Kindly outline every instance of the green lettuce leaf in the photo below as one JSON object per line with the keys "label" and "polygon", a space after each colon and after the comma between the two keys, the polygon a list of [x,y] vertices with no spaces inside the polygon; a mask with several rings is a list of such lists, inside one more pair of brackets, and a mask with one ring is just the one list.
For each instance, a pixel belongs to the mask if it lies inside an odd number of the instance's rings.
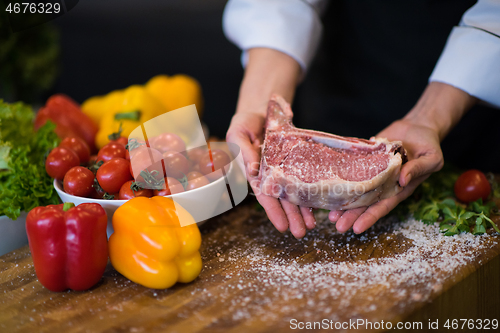
{"label": "green lettuce leaf", "polygon": [[21,102],[9,104],[0,100],[0,141],[9,143],[13,146],[20,146],[29,144],[31,139],[34,135],[33,125],[34,113],[31,107]]}
{"label": "green lettuce leaf", "polygon": [[10,104],[4,103],[0,100],[0,165],[4,168],[0,173],[0,215],[6,215],[12,219],[17,219],[22,210],[27,212],[35,207],[59,203],[59,199],[52,184],[52,180],[45,171],[45,155],[59,143],[59,139],[54,131],[55,125],[49,121],[35,133],[32,122],[34,114],[30,107],[21,103]]}

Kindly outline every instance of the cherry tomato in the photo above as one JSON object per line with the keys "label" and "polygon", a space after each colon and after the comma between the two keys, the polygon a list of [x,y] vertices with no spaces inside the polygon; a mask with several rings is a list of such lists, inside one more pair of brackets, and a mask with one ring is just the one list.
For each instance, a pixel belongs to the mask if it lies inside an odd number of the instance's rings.
{"label": "cherry tomato", "polygon": [[200,160],[199,164],[200,172],[206,176],[209,180],[213,181],[221,177],[222,177],[222,172],[215,173],[214,170],[216,171],[222,168],[227,165],[231,162],[229,156],[223,151],[219,149],[211,149],[211,157],[209,152],[205,153],[203,157]]}
{"label": "cherry tomato", "polygon": [[481,197],[483,201],[487,200],[487,199],[491,191],[491,187],[485,175],[481,171],[477,170],[469,170],[460,175],[455,183],[454,187],[454,191],[457,199],[465,203],[469,203],[477,200]]}
{"label": "cherry tomato", "polygon": [[171,133],[162,133],[150,141],[151,147],[156,149],[163,153],[168,151],[183,152],[187,149],[184,142],[178,135]]}
{"label": "cherry tomato", "polygon": [[76,152],[80,160],[81,165],[82,164],[86,164],[89,160],[90,156],[90,149],[88,145],[84,140],[79,137],[67,137],[63,139],[59,145],[59,147],[63,147],[71,149]]}
{"label": "cherry tomato", "polygon": [[103,194],[104,196],[105,192],[101,190],[97,190],[94,186],[93,189],[89,196],[90,197],[94,199],[103,199]]}
{"label": "cherry tomato", "polygon": [[129,151],[131,151],[142,146],[147,147],[149,143],[150,140],[144,141],[146,140],[134,138],[130,138],[126,144],[128,147]]}
{"label": "cherry tomato", "polygon": [[71,149],[64,147],[55,147],[49,154],[45,162],[45,166],[46,170],[50,177],[54,178],[58,180],[63,180],[65,175],[67,171],[71,169],[72,167],[79,166],[80,162],[79,158],[76,152]]}
{"label": "cherry tomato", "polygon": [[[137,184],[135,184],[133,180],[132,180],[125,182],[120,189],[118,196],[117,196],[119,200],[127,200],[131,199],[135,197],[152,197],[153,195],[153,190],[149,189],[144,189],[140,188]],[[133,183],[134,184],[133,189],[132,188]]]}
{"label": "cherry tomato", "polygon": [[119,143],[108,143],[98,151],[98,161],[100,160],[104,161],[108,161],[114,158],[121,158],[125,159],[126,150],[124,145],[123,145]]}
{"label": "cherry tomato", "polygon": [[83,197],[88,197],[92,194],[94,181],[95,176],[90,170],[81,166],[77,166],[72,168],[68,171],[64,177],[63,186],[65,192],[72,195]]}
{"label": "cherry tomato", "polygon": [[188,173],[189,169],[189,163],[187,159],[181,154],[177,152],[173,151],[168,151],[163,154],[163,159],[165,167],[166,175],[170,177],[178,178],[182,178],[186,174]]}
{"label": "cherry tomato", "polygon": [[130,163],[126,160],[122,158],[114,158],[110,160],[105,162],[104,162],[102,166],[97,170],[96,177],[100,185],[105,192],[110,193],[118,193],[124,183],[132,179],[130,172]]}
{"label": "cherry tomato", "polygon": [[[137,181],[141,181],[140,180],[139,176],[141,171],[145,170],[149,167],[163,159],[163,155],[155,149],[149,148],[145,146],[141,146],[138,148],[133,149],[130,153],[130,161],[131,165],[130,169],[132,174]],[[157,169],[161,170],[160,174],[164,174],[160,164],[159,163]]]}
{"label": "cherry tomato", "polygon": [[90,166],[96,162],[97,160],[97,155],[91,155],[89,159],[88,164]]}
{"label": "cherry tomato", "polygon": [[177,179],[170,177],[166,177],[165,179],[166,189],[158,190],[154,190],[154,195],[157,196],[165,196],[183,192],[185,191],[183,186]]}
{"label": "cherry tomato", "polygon": [[110,143],[118,143],[124,145],[122,146],[126,146],[128,143],[128,139],[129,138],[125,137],[120,136],[119,138],[115,140],[111,140]]}
{"label": "cherry tomato", "polygon": [[209,184],[211,182],[204,175],[199,172],[193,171],[187,174],[188,183],[187,184],[186,191],[192,190]]}
{"label": "cherry tomato", "polygon": [[189,168],[190,173],[192,171],[200,172],[199,163],[191,163],[190,170]]}
{"label": "cherry tomato", "polygon": [[190,161],[194,162],[194,163],[198,164],[200,160],[208,151],[207,147],[203,148],[197,147],[199,148],[194,148],[187,151],[187,155]]}
{"label": "cherry tomato", "polygon": [[125,158],[128,160],[130,160],[130,155],[135,149],[142,148],[148,148],[146,143],[144,140],[140,140],[133,138],[129,140],[126,147],[126,151]]}

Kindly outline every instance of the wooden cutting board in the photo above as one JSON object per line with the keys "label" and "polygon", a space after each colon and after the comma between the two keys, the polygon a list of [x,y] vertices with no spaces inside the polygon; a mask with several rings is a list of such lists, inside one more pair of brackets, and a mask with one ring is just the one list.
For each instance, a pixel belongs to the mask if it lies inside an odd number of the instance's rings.
{"label": "wooden cutting board", "polygon": [[[203,234],[202,253],[204,267],[200,277],[190,284],[179,284],[168,290],[152,290],[133,283],[119,274],[109,265],[101,282],[90,291],[53,293],[43,288],[37,280],[28,246],[0,257],[0,332],[218,332],[279,332],[315,321],[333,328],[349,321],[366,320],[358,329],[374,329],[383,321],[394,326],[400,321],[407,325],[413,321],[422,323],[424,329],[437,319],[441,331],[447,319],[500,319],[500,237],[493,233],[482,237],[466,236],[443,237],[434,227],[415,222],[400,223],[390,218],[379,222],[364,235],[338,234],[328,221],[318,222],[317,228],[301,240],[294,239],[290,233],[281,234],[274,229],[263,212],[255,209],[255,201],[249,200],[235,209],[208,222],[200,228]],[[319,212],[318,219],[326,219],[326,214]],[[346,332],[354,327],[344,325]]]}

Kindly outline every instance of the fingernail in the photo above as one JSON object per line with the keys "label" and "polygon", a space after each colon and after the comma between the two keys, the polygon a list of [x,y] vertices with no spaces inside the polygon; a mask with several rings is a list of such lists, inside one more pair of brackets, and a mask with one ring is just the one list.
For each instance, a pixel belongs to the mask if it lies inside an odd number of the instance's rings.
{"label": "fingernail", "polygon": [[405,185],[403,186],[406,186],[410,183],[412,179],[412,175],[410,174],[409,173],[406,177]]}

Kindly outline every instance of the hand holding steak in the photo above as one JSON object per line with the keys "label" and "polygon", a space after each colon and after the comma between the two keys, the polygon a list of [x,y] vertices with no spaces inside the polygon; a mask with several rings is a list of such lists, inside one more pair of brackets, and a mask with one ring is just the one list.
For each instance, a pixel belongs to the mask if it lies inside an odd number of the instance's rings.
{"label": "hand holding steak", "polygon": [[402,164],[406,161],[406,153],[400,141],[393,142],[380,138],[368,140],[344,137],[311,130],[298,129],[291,122],[293,115],[289,105],[282,97],[274,95],[268,105],[265,140],[262,149],[260,172],[260,186],[262,193],[277,198],[283,199],[300,206],[336,210],[346,210],[370,205],[380,200],[392,197],[403,190],[398,181]]}

